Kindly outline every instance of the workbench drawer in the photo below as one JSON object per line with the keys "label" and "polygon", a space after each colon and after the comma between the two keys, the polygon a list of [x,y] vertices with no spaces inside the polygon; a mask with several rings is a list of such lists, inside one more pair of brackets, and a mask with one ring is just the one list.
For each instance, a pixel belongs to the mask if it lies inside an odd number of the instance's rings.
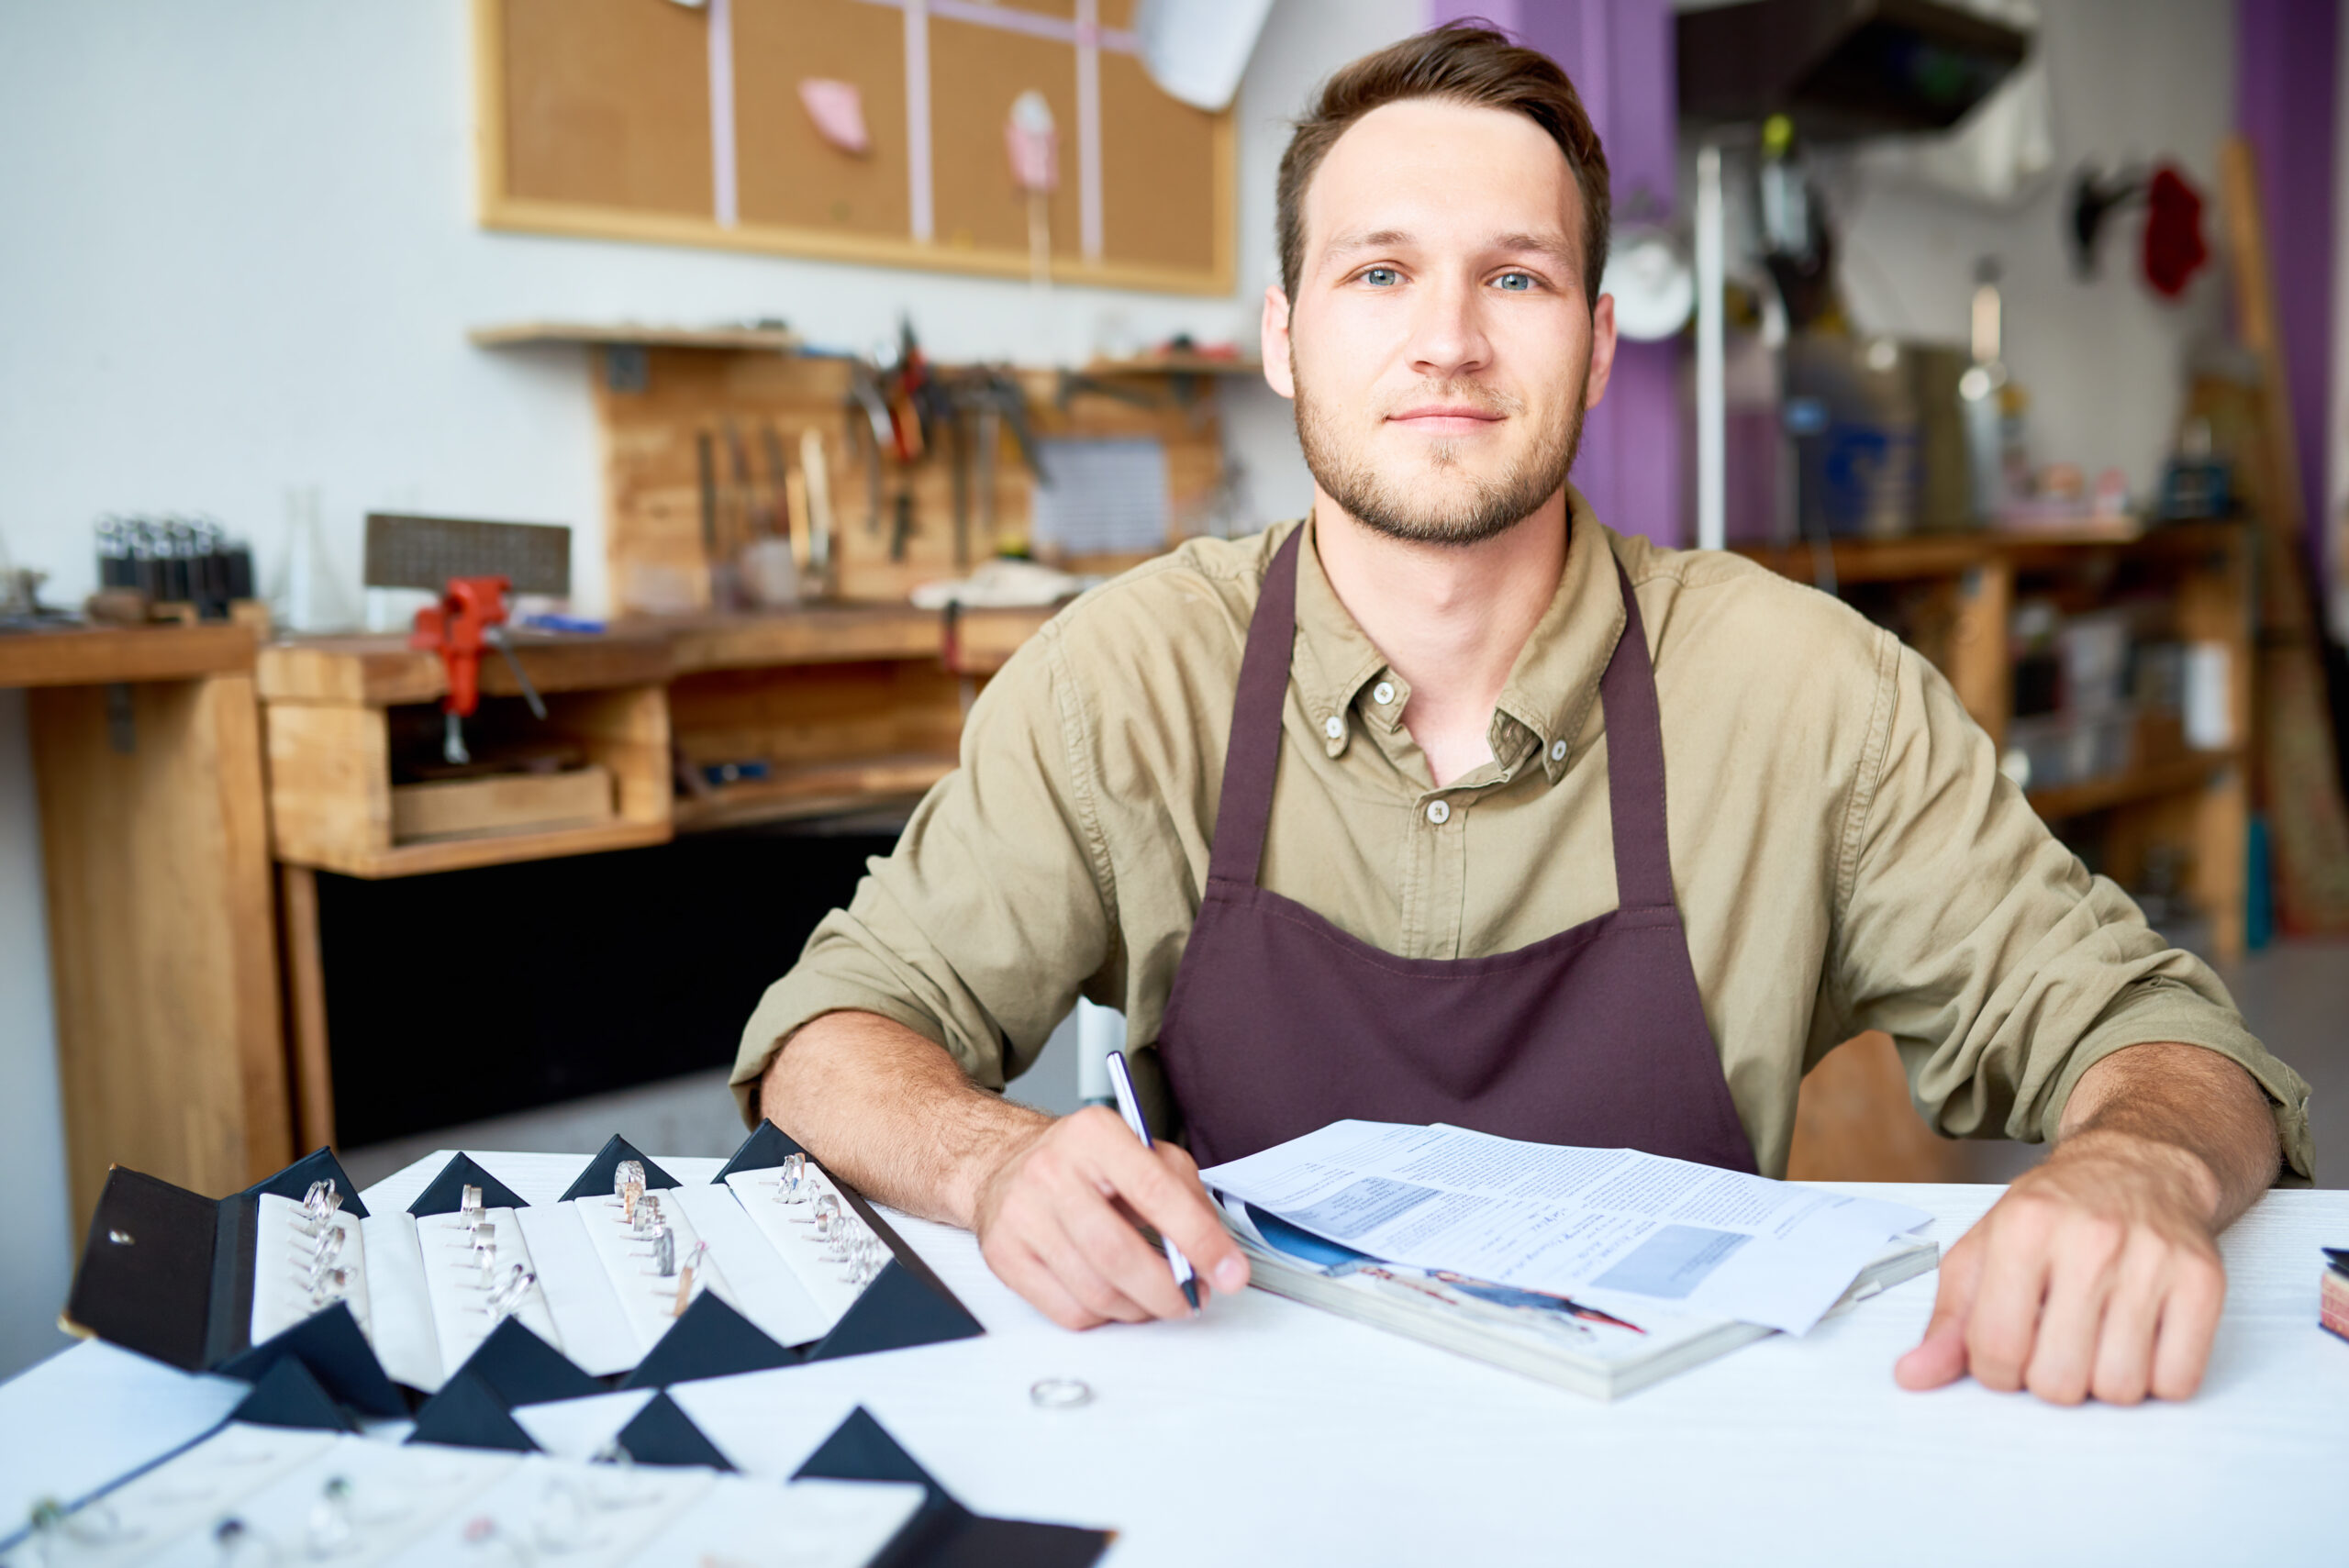
{"label": "workbench drawer", "polygon": [[415,777],[428,738],[440,733],[437,706],[274,701],[264,709],[273,854],[280,861],[364,877],[384,877],[663,842],[671,834],[671,774],[667,708],[661,685],[548,693],[546,719],[533,719],[518,698],[486,697],[465,732],[476,757],[495,757],[508,746],[563,757],[564,766],[546,773],[516,771],[451,781]]}

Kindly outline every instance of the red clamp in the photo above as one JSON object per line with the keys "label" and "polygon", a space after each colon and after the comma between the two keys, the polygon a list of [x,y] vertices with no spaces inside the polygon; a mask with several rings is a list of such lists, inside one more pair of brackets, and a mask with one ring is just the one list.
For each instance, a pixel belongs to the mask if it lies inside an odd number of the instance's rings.
{"label": "red clamp", "polygon": [[492,640],[490,628],[504,624],[507,615],[506,599],[510,579],[504,576],[451,577],[440,602],[417,609],[409,643],[412,649],[439,652],[443,662],[448,692],[442,702],[443,711],[459,717],[469,717],[478,709],[480,656]]}
{"label": "red clamp", "polygon": [[443,663],[448,691],[441,704],[445,717],[444,756],[451,764],[470,762],[459,722],[477,710],[480,692],[479,674],[483,650],[493,646],[506,657],[533,713],[543,720],[547,709],[522,668],[503,628],[507,617],[507,597],[511,580],[502,575],[451,577],[440,602],[417,609],[409,642],[411,649],[439,652]]}

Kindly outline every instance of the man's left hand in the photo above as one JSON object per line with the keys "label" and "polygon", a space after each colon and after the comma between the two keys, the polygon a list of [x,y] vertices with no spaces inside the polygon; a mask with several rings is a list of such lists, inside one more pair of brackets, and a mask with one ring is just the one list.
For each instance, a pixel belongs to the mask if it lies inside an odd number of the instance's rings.
{"label": "man's left hand", "polygon": [[2213,1234],[2219,1183],[2200,1159],[2184,1150],[2117,1133],[2090,1133],[2066,1142],[2042,1165],[2027,1173],[1943,1258],[1935,1308],[1923,1340],[1898,1362],[1895,1377],[1907,1389],[1936,1388],[1969,1372],[1986,1386],[2007,1393],[2024,1387],[2051,1403],[2076,1404],[2089,1395],[2114,1405],[2189,1397],[2202,1379],[2224,1299],[2225,1275]]}
{"label": "man's left hand", "polygon": [[2211,1051],[2166,1042],[2133,1045],[2100,1059],[2083,1073],[2065,1104],[2057,1146],[2044,1163],[2012,1183],[2006,1195],[1943,1256],[1935,1308],[1922,1341],[1898,1362],[1896,1379],[1912,1391],[1942,1386],[1970,1372],[1985,1386],[2009,1393],[2022,1387],[2053,1403],[2076,1404],[2090,1395],[2115,1405],[2191,1396],[2206,1370],[2225,1296],[2225,1276],[2215,1238],[2276,1179],[2280,1151],[2264,1090],[2235,1062]]}

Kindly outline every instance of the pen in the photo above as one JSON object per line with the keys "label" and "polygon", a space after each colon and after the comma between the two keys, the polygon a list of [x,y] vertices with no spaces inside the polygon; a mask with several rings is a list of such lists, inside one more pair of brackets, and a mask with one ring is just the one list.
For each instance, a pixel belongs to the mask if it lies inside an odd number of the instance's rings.
{"label": "pen", "polygon": [[[1107,1063],[1120,1116],[1146,1150],[1154,1149],[1154,1142],[1135,1094],[1125,1056],[1120,1051],[1108,1052]],[[1175,1279],[1195,1317],[1200,1310],[1199,1296],[1192,1266],[1172,1240],[1162,1237],[1162,1245]]]}

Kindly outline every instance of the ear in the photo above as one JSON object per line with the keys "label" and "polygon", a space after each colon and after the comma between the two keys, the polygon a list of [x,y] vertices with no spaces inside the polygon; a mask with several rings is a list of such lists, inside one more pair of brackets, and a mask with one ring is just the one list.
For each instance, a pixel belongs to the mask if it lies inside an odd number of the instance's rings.
{"label": "ear", "polygon": [[1260,328],[1260,348],[1264,378],[1271,389],[1285,398],[1294,399],[1295,393],[1290,359],[1290,304],[1282,289],[1277,284],[1266,288]]}
{"label": "ear", "polygon": [[1584,403],[1586,412],[1599,406],[1609,381],[1618,341],[1615,321],[1615,303],[1611,295],[1601,295],[1593,308],[1591,347]]}

